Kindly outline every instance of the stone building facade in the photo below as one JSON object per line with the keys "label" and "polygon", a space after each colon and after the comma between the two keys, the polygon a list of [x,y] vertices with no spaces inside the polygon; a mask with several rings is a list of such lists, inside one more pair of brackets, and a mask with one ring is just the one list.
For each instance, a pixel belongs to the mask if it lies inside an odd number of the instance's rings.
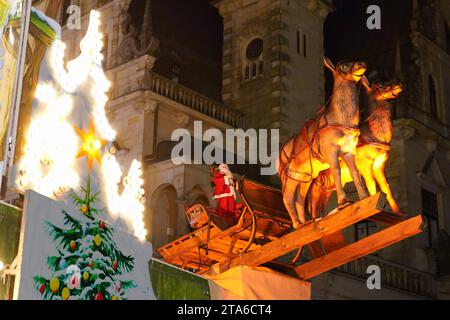
{"label": "stone building facade", "polygon": [[222,93],[223,101],[226,106],[240,111],[245,115],[246,125],[253,128],[274,128],[280,130],[281,142],[287,141],[299,128],[324,102],[323,49],[323,23],[331,8],[327,3],[320,1],[258,1],[254,0],[234,1],[213,1],[223,19],[224,29],[223,58],[223,88]]}
{"label": "stone building facade", "polygon": [[[197,202],[212,204],[212,193],[208,167],[204,165],[175,165],[170,159],[172,131],[183,127],[193,134],[193,121],[203,121],[203,129],[214,128],[221,130],[244,127],[280,129],[281,141],[287,140],[326,100],[323,61],[324,22],[332,8],[330,1],[310,0],[212,0],[223,20],[223,46],[221,99],[214,86],[202,86],[202,94],[198,88],[200,82],[217,75],[214,59],[207,50],[183,48],[177,51],[177,40],[165,41],[162,31],[155,24],[155,1],[129,0],[73,0],[65,2],[65,9],[70,3],[81,5],[83,15],[82,30],[63,29],[63,38],[68,44],[69,59],[77,55],[75,51],[87,25],[88,11],[94,8],[101,12],[105,35],[105,68],[112,85],[107,115],[118,133],[119,156],[125,171],[134,157],[145,162],[146,222],[148,238],[157,247],[184,235],[188,230],[183,208]],[[393,57],[393,70],[407,82],[408,92],[396,105],[395,135],[388,169],[389,180],[402,209],[411,214],[427,211],[428,224],[423,235],[403,242],[372,256],[364,258],[313,279],[313,299],[334,299],[401,299],[444,298],[450,296],[449,282],[444,280],[450,274],[448,254],[450,226],[449,203],[450,164],[449,109],[450,39],[449,35],[450,9],[447,1],[427,1],[434,4],[429,11],[439,14],[430,27],[423,23],[422,1],[411,0],[411,18],[406,22],[413,26],[408,35],[408,51],[399,46]],[[368,290],[365,282],[367,278],[366,267],[372,263],[381,267],[383,290]],[[355,237],[370,233],[372,226],[366,223],[349,232],[348,237]],[[194,64],[199,75],[183,77],[183,70],[188,74]],[[200,66],[194,62],[203,60],[208,62]],[[59,19],[62,23],[66,15],[61,12]]]}

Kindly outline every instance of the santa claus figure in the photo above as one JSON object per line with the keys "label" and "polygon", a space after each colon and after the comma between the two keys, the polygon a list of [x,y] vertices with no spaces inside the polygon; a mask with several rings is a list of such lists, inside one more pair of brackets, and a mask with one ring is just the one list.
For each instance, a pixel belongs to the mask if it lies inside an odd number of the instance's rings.
{"label": "santa claus figure", "polygon": [[236,198],[235,181],[232,173],[229,168],[227,164],[221,164],[218,169],[214,176],[214,197],[217,202],[217,210],[216,212],[218,215],[228,219],[234,218],[236,206]]}
{"label": "santa claus figure", "polygon": [[80,268],[76,265],[72,265],[67,268],[66,272],[67,280],[67,285],[68,289],[72,290],[73,289],[80,289],[81,281],[81,273]]}

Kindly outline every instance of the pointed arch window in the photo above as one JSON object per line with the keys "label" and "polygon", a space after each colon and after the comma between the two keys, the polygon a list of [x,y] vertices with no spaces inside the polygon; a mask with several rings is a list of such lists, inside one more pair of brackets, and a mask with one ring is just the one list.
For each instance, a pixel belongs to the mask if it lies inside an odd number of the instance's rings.
{"label": "pointed arch window", "polygon": [[434,241],[437,237],[439,231],[438,208],[438,204],[437,195],[434,193],[422,188],[421,190],[422,210],[426,223],[427,228],[426,233],[429,247],[432,248]]}
{"label": "pointed arch window", "polygon": [[438,107],[437,94],[436,85],[434,80],[432,76],[430,74],[429,78],[428,83],[429,81],[429,101],[430,113],[432,117],[437,118],[438,114]]}
{"label": "pointed arch window", "polygon": [[445,22],[445,38],[446,44],[445,42],[446,47],[446,51],[449,55],[450,53],[450,30],[449,23],[447,22]]}

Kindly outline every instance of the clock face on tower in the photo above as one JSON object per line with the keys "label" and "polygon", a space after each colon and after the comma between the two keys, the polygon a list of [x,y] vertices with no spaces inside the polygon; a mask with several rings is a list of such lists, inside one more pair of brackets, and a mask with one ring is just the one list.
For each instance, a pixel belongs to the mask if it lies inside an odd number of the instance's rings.
{"label": "clock face on tower", "polygon": [[249,44],[246,50],[246,53],[247,59],[251,60],[255,60],[259,58],[263,52],[263,40],[259,38],[255,38],[257,39],[253,39]]}

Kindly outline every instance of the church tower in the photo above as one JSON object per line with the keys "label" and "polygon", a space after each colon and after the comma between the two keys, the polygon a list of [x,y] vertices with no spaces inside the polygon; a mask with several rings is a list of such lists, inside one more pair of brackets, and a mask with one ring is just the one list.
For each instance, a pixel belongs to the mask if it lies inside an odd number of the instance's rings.
{"label": "church tower", "polygon": [[223,18],[224,28],[223,59],[223,80],[222,97],[225,105],[242,113],[246,128],[265,128],[280,129],[280,143],[284,142],[303,125],[304,121],[310,117],[324,103],[323,30],[324,20],[332,9],[326,0],[215,0],[214,4]]}

